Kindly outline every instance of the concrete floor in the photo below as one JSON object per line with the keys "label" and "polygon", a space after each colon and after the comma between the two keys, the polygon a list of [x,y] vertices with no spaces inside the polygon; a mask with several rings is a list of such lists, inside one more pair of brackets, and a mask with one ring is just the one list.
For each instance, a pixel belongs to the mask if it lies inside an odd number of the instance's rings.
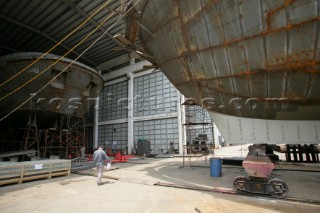
{"label": "concrete floor", "polygon": [[[129,163],[113,164],[113,168],[119,168],[104,173],[109,176],[116,177],[120,180],[104,178],[103,185],[97,187],[95,177],[73,174],[68,177],[61,177],[48,180],[42,180],[19,184],[9,185],[0,187],[0,213],[36,212],[102,212],[137,213],[169,212],[178,213],[198,212],[204,213],[211,212],[243,212],[247,213],[254,212],[288,212],[293,213],[310,212],[320,212],[320,205],[292,202],[259,196],[253,197],[183,189],[172,188],[153,185],[158,182],[165,183],[171,183],[180,185],[210,188],[214,187],[231,188],[235,177],[246,174],[241,167],[229,166],[223,166],[223,176],[219,178],[210,177],[209,161],[205,162],[204,158],[191,158],[185,164],[182,168],[183,158],[148,158],[133,160]],[[320,172],[307,172],[281,171],[277,170],[272,173],[272,177],[276,177],[283,180],[288,184],[289,190],[288,196],[304,199],[320,200]],[[216,152],[216,156],[222,153]],[[188,167],[189,163],[194,167]],[[95,173],[96,171],[86,171]]]}

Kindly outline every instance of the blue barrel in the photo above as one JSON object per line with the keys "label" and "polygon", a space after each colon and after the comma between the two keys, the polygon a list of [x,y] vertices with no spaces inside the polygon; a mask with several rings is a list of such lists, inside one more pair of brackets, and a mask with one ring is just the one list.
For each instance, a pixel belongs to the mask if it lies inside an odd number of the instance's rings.
{"label": "blue barrel", "polygon": [[210,176],[213,177],[221,177],[222,175],[222,168],[221,164],[222,164],[221,158],[210,158]]}

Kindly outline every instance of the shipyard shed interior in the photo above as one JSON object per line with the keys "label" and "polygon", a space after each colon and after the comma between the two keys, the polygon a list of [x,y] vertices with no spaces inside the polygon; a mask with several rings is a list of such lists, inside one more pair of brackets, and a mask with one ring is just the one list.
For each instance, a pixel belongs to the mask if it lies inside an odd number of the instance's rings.
{"label": "shipyard shed interior", "polygon": [[[0,2],[0,77],[1,81],[0,154],[0,206],[0,212],[46,211],[51,212],[86,212],[103,208],[120,212],[164,212],[158,207],[163,205],[168,212],[314,212],[320,209],[319,188],[320,169],[319,164],[320,145],[306,141],[299,144],[273,144],[231,143],[223,136],[206,108],[196,103],[195,99],[184,96],[173,84],[157,64],[139,39],[139,29],[150,35],[149,29],[139,22],[135,22],[137,13],[132,12],[132,5],[138,11],[144,7],[146,0],[58,0],[38,0],[28,1],[6,0]],[[96,170],[92,160],[93,152],[102,145],[112,161],[112,169],[104,173],[102,186],[96,186]],[[252,172],[248,156],[265,156],[261,164],[262,170]],[[313,128],[317,131],[317,120]],[[207,1],[198,1],[202,4]]]}

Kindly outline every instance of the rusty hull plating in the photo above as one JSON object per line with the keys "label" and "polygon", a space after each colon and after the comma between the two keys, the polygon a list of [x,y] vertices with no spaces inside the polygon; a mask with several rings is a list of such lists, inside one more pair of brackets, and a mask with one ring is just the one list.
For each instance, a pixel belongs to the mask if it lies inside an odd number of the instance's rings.
{"label": "rusty hull plating", "polygon": [[319,0],[204,0],[148,0],[141,7],[141,19],[139,20],[146,30],[141,29],[141,35],[145,50],[153,56],[157,64],[170,80],[186,97],[191,98],[198,104],[203,106],[212,111],[234,116],[251,118],[285,120],[320,120],[320,81],[319,22],[320,4]]}

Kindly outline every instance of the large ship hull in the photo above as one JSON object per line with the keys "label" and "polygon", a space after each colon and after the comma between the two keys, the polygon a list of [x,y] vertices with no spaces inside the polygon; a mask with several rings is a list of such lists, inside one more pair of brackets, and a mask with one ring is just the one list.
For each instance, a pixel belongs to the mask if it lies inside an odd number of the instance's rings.
{"label": "large ship hull", "polygon": [[[56,55],[48,54],[40,59],[41,53],[29,52],[31,53],[19,53],[5,56],[0,58],[0,81],[1,85],[0,96],[0,119],[0,152],[35,149],[38,157],[47,157],[53,155],[65,158],[70,157],[79,156],[80,148],[84,146],[88,147],[88,143],[85,139],[85,115],[91,105],[95,103],[95,99],[103,88],[103,80],[100,74],[91,68],[80,63]],[[20,154],[15,152],[12,155]]]}
{"label": "large ship hull", "polygon": [[[62,57],[58,62],[59,56],[49,54],[28,68],[23,70],[43,54],[39,53],[19,53],[6,56],[0,58],[0,82],[3,83],[0,94],[1,98],[0,104],[1,110],[1,114],[4,116],[17,109],[19,111],[26,110],[44,112],[48,114],[62,114],[83,117],[88,110],[88,107],[94,103],[94,98],[97,97],[103,86],[103,80],[99,73],[92,69],[78,62],[69,65],[73,61]],[[15,77],[12,76],[22,70],[23,72]],[[22,105],[28,99],[33,96],[29,101]],[[11,81],[5,82],[12,77],[13,77]]]}
{"label": "large ship hull", "polygon": [[293,120],[272,120],[260,119],[244,118],[226,115],[210,111],[209,113],[212,117],[219,130],[228,144],[245,144],[249,143],[256,144],[320,144],[320,121],[300,120],[301,121]]}
{"label": "large ship hull", "polygon": [[[320,2],[316,0],[285,0],[281,1],[259,0],[245,0],[241,1],[229,0],[208,1],[192,0],[161,0],[148,0],[141,8],[141,25],[145,26],[141,31],[142,42],[145,46],[146,51],[153,56],[157,64],[179,91],[194,102],[208,109],[220,129],[226,129],[221,114],[237,120],[245,120],[249,118],[254,120],[235,125],[231,130],[237,132],[245,130],[249,124],[257,127],[256,122],[261,123],[262,133],[269,127],[269,136],[264,134],[259,140],[259,132],[255,132],[255,140],[245,137],[252,129],[247,132],[232,139],[227,131],[222,131],[223,137],[234,142],[241,142],[241,136],[244,142],[300,143],[302,141],[309,143],[319,142],[318,134],[320,123],[320,58],[319,25]],[[295,137],[287,136],[292,131],[300,131],[302,135]],[[273,134],[271,128],[280,133]],[[304,138],[309,132],[312,136]]]}

